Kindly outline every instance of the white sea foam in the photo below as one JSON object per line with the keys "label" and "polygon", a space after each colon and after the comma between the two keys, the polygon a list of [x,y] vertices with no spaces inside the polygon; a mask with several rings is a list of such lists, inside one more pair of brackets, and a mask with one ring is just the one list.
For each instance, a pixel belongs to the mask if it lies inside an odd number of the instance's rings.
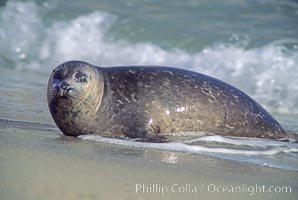
{"label": "white sea foam", "polygon": [[[0,19],[0,66],[23,68],[51,69],[67,60],[83,60],[100,66],[119,65],[167,65],[185,68],[210,75],[226,81],[248,93],[271,112],[298,114],[298,54],[297,49],[288,50],[284,44],[289,41],[275,41],[270,44],[256,48],[248,49],[240,45],[220,44],[212,45],[192,54],[180,49],[167,51],[152,43],[132,43],[119,39],[107,39],[107,35],[117,17],[104,12],[95,12],[67,21],[61,21],[57,20],[48,25],[43,20],[38,6],[32,2],[26,2],[8,1],[6,6],[1,8]],[[297,43],[297,39],[290,42]]]}
{"label": "white sea foam", "polygon": [[213,142],[222,143],[240,146],[260,147],[264,148],[273,147],[281,147],[286,146],[284,145],[288,143],[263,139],[247,138],[230,138],[219,136],[205,136],[207,137],[202,137],[190,140],[185,142],[185,143],[204,142]]}
{"label": "white sea foam", "polygon": [[[281,144],[277,145],[273,148],[269,148],[260,150],[255,150],[253,147],[251,150],[243,149],[236,149],[217,147],[207,147],[187,144],[179,142],[161,143],[145,143],[127,139],[122,139],[108,138],[95,135],[83,135],[78,137],[87,140],[95,141],[99,142],[124,146],[140,148],[145,148],[162,150],[184,152],[196,154],[211,153],[221,154],[238,155],[252,156],[253,155],[261,156],[261,155],[265,156],[269,156],[274,155],[280,153],[292,153],[290,152],[297,153],[298,151],[298,146],[294,144]],[[221,137],[221,140],[217,139],[221,136],[216,137],[209,137],[205,138],[203,137],[200,141],[218,142],[218,141],[235,145],[245,145],[249,144],[250,146],[254,146],[251,139],[250,143],[236,139],[228,139]],[[262,146],[260,142],[257,142],[256,147],[264,146],[262,147],[269,147],[264,142]]]}

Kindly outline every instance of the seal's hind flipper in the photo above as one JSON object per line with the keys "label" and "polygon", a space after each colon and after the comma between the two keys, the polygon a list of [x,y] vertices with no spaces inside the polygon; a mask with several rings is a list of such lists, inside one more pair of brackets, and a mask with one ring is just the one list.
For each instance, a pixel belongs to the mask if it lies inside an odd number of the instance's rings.
{"label": "seal's hind flipper", "polygon": [[280,139],[278,139],[278,141],[287,142],[291,142],[298,143],[298,134],[294,132],[290,131],[287,131],[285,136]]}

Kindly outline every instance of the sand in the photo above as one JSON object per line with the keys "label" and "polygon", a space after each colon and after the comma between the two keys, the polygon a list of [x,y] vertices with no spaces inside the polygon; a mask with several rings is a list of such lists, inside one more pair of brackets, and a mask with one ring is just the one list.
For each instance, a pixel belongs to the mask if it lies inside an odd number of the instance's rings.
{"label": "sand", "polygon": [[[2,125],[0,132],[0,199],[31,200],[38,199],[73,199],[199,199],[298,199],[298,172],[282,170],[223,160],[197,155],[175,152],[125,147],[72,138],[61,137],[58,130],[53,129],[35,130],[31,128],[22,128],[15,126],[6,126]],[[274,186],[269,192],[269,186]]]}

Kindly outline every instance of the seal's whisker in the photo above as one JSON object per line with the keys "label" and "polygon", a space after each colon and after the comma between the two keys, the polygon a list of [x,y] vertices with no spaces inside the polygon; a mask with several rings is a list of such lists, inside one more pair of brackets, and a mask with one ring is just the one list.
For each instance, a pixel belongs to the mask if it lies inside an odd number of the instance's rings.
{"label": "seal's whisker", "polygon": [[47,91],[42,91],[41,93],[41,97],[42,99],[46,99],[47,97]]}
{"label": "seal's whisker", "polygon": [[47,102],[47,88],[41,88],[39,89],[40,93],[38,100],[44,104],[48,103]]}
{"label": "seal's whisker", "polygon": [[79,69],[83,71],[84,70],[90,65],[86,65],[85,63],[81,62],[79,66]]}
{"label": "seal's whisker", "polygon": [[79,95],[74,98],[81,103],[81,102],[84,103],[89,99],[83,97]]}
{"label": "seal's whisker", "polygon": [[84,70],[89,66],[86,65],[85,64],[82,68],[82,70]]}
{"label": "seal's whisker", "polygon": [[77,98],[73,99],[75,100],[75,107],[80,109],[81,111],[83,109],[84,105],[84,103],[78,99]]}
{"label": "seal's whisker", "polygon": [[83,63],[81,62],[79,62],[76,67],[79,69],[82,69]]}

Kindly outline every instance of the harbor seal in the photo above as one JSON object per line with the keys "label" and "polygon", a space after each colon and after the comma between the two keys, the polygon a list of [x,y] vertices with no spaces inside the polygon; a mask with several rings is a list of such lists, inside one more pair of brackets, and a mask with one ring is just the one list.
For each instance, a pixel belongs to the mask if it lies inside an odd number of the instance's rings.
{"label": "harbor seal", "polygon": [[262,138],[281,140],[293,135],[286,132],[282,127],[269,113],[250,97],[238,89],[224,82],[209,76],[179,68],[152,66],[142,66],[98,67],[82,61],[68,61],[58,66],[52,73],[48,82],[47,97],[50,112],[56,124],[65,135],[76,136],[87,134],[95,134],[108,137],[127,138],[137,138],[142,141],[153,142],[169,142],[167,135],[189,132],[193,132],[199,135],[214,135]]}

